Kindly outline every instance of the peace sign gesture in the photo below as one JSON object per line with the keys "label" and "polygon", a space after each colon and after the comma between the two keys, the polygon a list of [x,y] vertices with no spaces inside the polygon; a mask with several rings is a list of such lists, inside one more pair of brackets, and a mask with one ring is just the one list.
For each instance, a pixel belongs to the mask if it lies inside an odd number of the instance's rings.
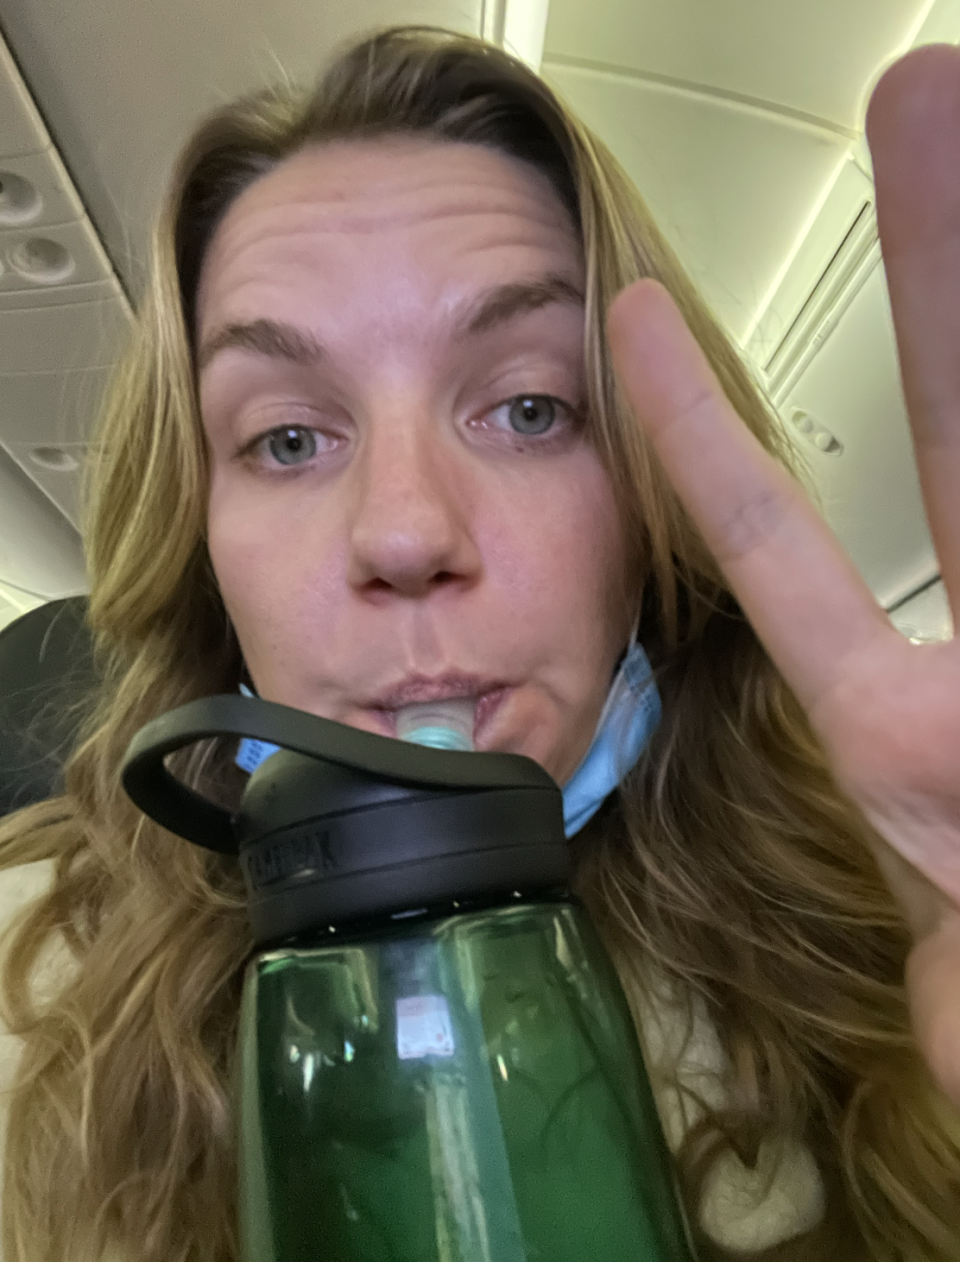
{"label": "peace sign gesture", "polygon": [[[804,707],[829,756],[835,779],[878,832],[877,858],[914,931],[915,943],[907,967],[907,982],[917,1039],[944,1091],[960,1103],[960,637],[946,643],[914,645],[895,630],[827,526],[801,489],[740,422],[667,293],[653,281],[640,281],[620,294],[610,310],[610,335],[617,371],[674,487],[702,533],[761,640]],[[955,624],[960,626],[960,50],[935,45],[912,53],[887,72],[872,98],[867,129],[874,160],[879,226],[914,446],[930,526]]]}

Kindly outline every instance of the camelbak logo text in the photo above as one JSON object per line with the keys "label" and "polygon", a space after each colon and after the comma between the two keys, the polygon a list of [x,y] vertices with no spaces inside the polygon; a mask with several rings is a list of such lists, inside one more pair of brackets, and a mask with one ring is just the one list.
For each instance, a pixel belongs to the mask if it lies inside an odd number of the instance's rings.
{"label": "camelbak logo text", "polygon": [[330,834],[327,829],[307,829],[274,841],[246,853],[243,857],[250,885],[258,889],[308,871],[321,872],[335,870],[337,865],[332,852]]}

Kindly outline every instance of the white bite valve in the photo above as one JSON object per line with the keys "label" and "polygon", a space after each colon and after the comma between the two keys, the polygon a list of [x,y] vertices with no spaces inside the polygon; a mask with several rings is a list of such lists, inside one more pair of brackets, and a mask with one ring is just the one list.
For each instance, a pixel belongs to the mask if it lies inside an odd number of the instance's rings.
{"label": "white bite valve", "polygon": [[440,749],[463,751],[473,751],[473,736],[476,702],[475,698],[453,698],[448,700],[412,704],[404,707],[397,712],[397,737],[409,742]]}

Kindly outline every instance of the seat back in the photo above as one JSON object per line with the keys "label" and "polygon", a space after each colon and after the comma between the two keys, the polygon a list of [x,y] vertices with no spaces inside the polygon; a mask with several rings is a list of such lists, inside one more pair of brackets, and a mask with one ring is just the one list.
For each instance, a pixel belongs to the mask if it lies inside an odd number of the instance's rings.
{"label": "seat back", "polygon": [[92,654],[92,635],[85,621],[86,597],[71,597],[42,605],[8,624],[0,633],[0,816],[62,791],[62,767],[75,739],[82,712],[78,705],[97,684]]}

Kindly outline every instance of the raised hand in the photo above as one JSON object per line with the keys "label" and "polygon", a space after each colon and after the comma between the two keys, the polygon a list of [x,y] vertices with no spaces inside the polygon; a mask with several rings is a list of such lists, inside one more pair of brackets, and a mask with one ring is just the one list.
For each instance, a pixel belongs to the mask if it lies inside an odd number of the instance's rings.
{"label": "raised hand", "polygon": [[[917,938],[906,978],[918,1041],[944,1090],[960,1104],[960,637],[943,644],[914,645],[897,633],[810,500],[739,420],[666,291],[653,281],[640,281],[619,295],[610,309],[609,329],[615,364],[638,418],[646,429],[677,492],[712,550],[753,626],[802,704],[828,753],[836,780],[880,834],[877,858]],[[915,451],[929,521],[955,623],[960,627],[960,50],[937,45],[910,54],[886,73],[871,101],[867,128],[874,160],[879,225]]]}

